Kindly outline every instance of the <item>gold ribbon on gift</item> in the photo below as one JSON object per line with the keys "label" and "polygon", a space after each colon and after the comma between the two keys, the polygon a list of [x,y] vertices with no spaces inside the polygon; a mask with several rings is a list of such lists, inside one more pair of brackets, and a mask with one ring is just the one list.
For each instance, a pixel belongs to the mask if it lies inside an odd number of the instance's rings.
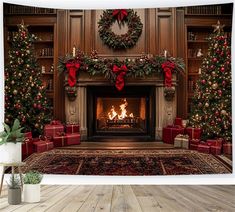
{"label": "gold ribbon on gift", "polygon": [[25,138],[24,141],[26,148],[26,154],[28,155],[29,154],[29,150],[28,143],[30,142],[29,138]]}
{"label": "gold ribbon on gift", "polygon": [[49,142],[45,142],[47,147],[47,152],[49,149]]}
{"label": "gold ribbon on gift", "polygon": [[62,134],[62,146],[64,146],[64,136]]}

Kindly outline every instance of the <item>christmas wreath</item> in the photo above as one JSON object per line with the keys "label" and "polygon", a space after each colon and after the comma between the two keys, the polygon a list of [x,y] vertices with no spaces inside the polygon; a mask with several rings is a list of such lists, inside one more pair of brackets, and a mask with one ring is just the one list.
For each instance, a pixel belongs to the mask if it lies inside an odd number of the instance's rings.
{"label": "christmas wreath", "polygon": [[[125,49],[130,48],[134,46],[138,40],[142,32],[143,24],[142,24],[139,16],[132,9],[124,10],[126,9],[121,9],[117,10],[105,10],[98,23],[98,28],[100,37],[105,44],[114,49]],[[128,27],[128,31],[124,34],[118,35],[113,32],[111,28],[112,25],[116,20],[120,26],[126,23]]]}

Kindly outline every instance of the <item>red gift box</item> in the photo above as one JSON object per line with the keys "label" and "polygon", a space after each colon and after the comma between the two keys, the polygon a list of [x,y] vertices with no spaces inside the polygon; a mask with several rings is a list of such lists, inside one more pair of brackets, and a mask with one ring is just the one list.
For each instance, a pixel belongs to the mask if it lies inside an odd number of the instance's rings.
{"label": "red gift box", "polygon": [[80,144],[80,134],[78,133],[74,133],[72,134],[66,134],[67,139],[66,140],[66,145],[76,145]]}
{"label": "red gift box", "polygon": [[232,143],[228,142],[227,142],[223,144],[223,153],[225,154],[232,155]]}
{"label": "red gift box", "polygon": [[191,140],[192,139],[200,139],[202,130],[200,128],[196,128],[188,127],[185,129],[186,134],[188,134]]}
{"label": "red gift box", "polygon": [[79,130],[80,128],[78,124],[67,124],[65,127],[66,134],[67,133],[79,133]]}
{"label": "red gift box", "polygon": [[28,138],[25,138],[24,142],[22,144],[22,158],[24,159],[33,153],[33,140]]}
{"label": "red gift box", "polygon": [[32,132],[26,132],[25,134],[24,132],[24,137],[27,138],[32,139]]}
{"label": "red gift box", "polygon": [[67,137],[65,133],[61,133],[60,135],[58,132],[58,135],[53,137],[53,142],[55,147],[62,147],[67,145]]}
{"label": "red gift box", "polygon": [[52,121],[51,124],[49,124],[45,125],[44,130],[44,132],[45,136],[49,137],[53,137],[57,135],[59,133],[64,132],[64,127],[60,122],[56,121]]}
{"label": "red gift box", "polygon": [[39,142],[35,142],[33,143],[35,152],[40,153],[53,149],[53,146],[54,148],[53,142],[47,141],[37,141]]}
{"label": "red gift box", "polygon": [[208,139],[206,142],[208,146],[213,146],[220,147],[221,149],[223,142],[223,140],[221,139]]}
{"label": "red gift box", "polygon": [[206,144],[199,144],[198,147],[198,151],[200,152],[209,154],[210,152],[210,146],[209,146]]}
{"label": "red gift box", "polygon": [[211,154],[216,155],[220,155],[221,153],[221,149],[223,149],[219,146],[211,146],[210,149]]}
{"label": "red gift box", "polygon": [[189,149],[194,150],[198,150],[198,144],[190,144],[189,147]]}
{"label": "red gift box", "polygon": [[174,126],[175,125],[182,127],[183,126],[182,119],[183,118],[177,118],[179,117],[175,118]]}
{"label": "red gift box", "polygon": [[168,143],[173,144],[174,142],[174,138],[179,134],[184,134],[184,128],[174,127],[164,127],[163,130],[163,141],[164,143]]}

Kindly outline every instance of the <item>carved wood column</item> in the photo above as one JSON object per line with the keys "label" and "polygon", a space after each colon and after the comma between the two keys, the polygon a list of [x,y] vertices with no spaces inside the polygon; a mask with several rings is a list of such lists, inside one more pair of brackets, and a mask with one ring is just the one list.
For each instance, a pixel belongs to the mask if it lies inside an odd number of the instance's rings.
{"label": "carved wood column", "polygon": [[77,117],[79,121],[80,126],[80,130],[81,140],[87,140],[87,88],[85,87],[79,87],[78,90],[78,95],[76,101],[77,99],[78,109],[78,117]]}

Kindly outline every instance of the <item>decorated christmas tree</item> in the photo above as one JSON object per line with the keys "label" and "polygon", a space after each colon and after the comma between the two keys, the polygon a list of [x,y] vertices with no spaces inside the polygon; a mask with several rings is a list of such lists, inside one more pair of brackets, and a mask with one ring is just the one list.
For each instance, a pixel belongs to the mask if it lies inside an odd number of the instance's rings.
{"label": "decorated christmas tree", "polygon": [[42,132],[45,123],[47,123],[51,117],[51,113],[46,96],[46,91],[42,83],[41,78],[41,74],[34,52],[33,44],[38,38],[34,35],[29,33],[27,27],[23,24],[19,24],[17,32],[13,33],[11,40],[11,44],[10,49],[8,55],[8,59],[7,63],[5,67],[5,122],[8,124],[13,124],[14,119],[18,118],[25,129],[25,131],[31,130],[34,134],[38,134]]}
{"label": "decorated christmas tree", "polygon": [[194,127],[198,127],[202,128],[203,132],[203,139],[220,137],[228,141],[232,140],[231,123],[232,121],[231,110],[231,53],[230,38],[223,32],[224,25],[220,25],[219,20],[217,25],[212,26],[215,28],[213,33],[208,37],[209,45],[208,54],[204,59],[201,68],[201,74],[196,84],[196,88],[194,96],[192,102],[192,111],[190,117],[190,124]]}

